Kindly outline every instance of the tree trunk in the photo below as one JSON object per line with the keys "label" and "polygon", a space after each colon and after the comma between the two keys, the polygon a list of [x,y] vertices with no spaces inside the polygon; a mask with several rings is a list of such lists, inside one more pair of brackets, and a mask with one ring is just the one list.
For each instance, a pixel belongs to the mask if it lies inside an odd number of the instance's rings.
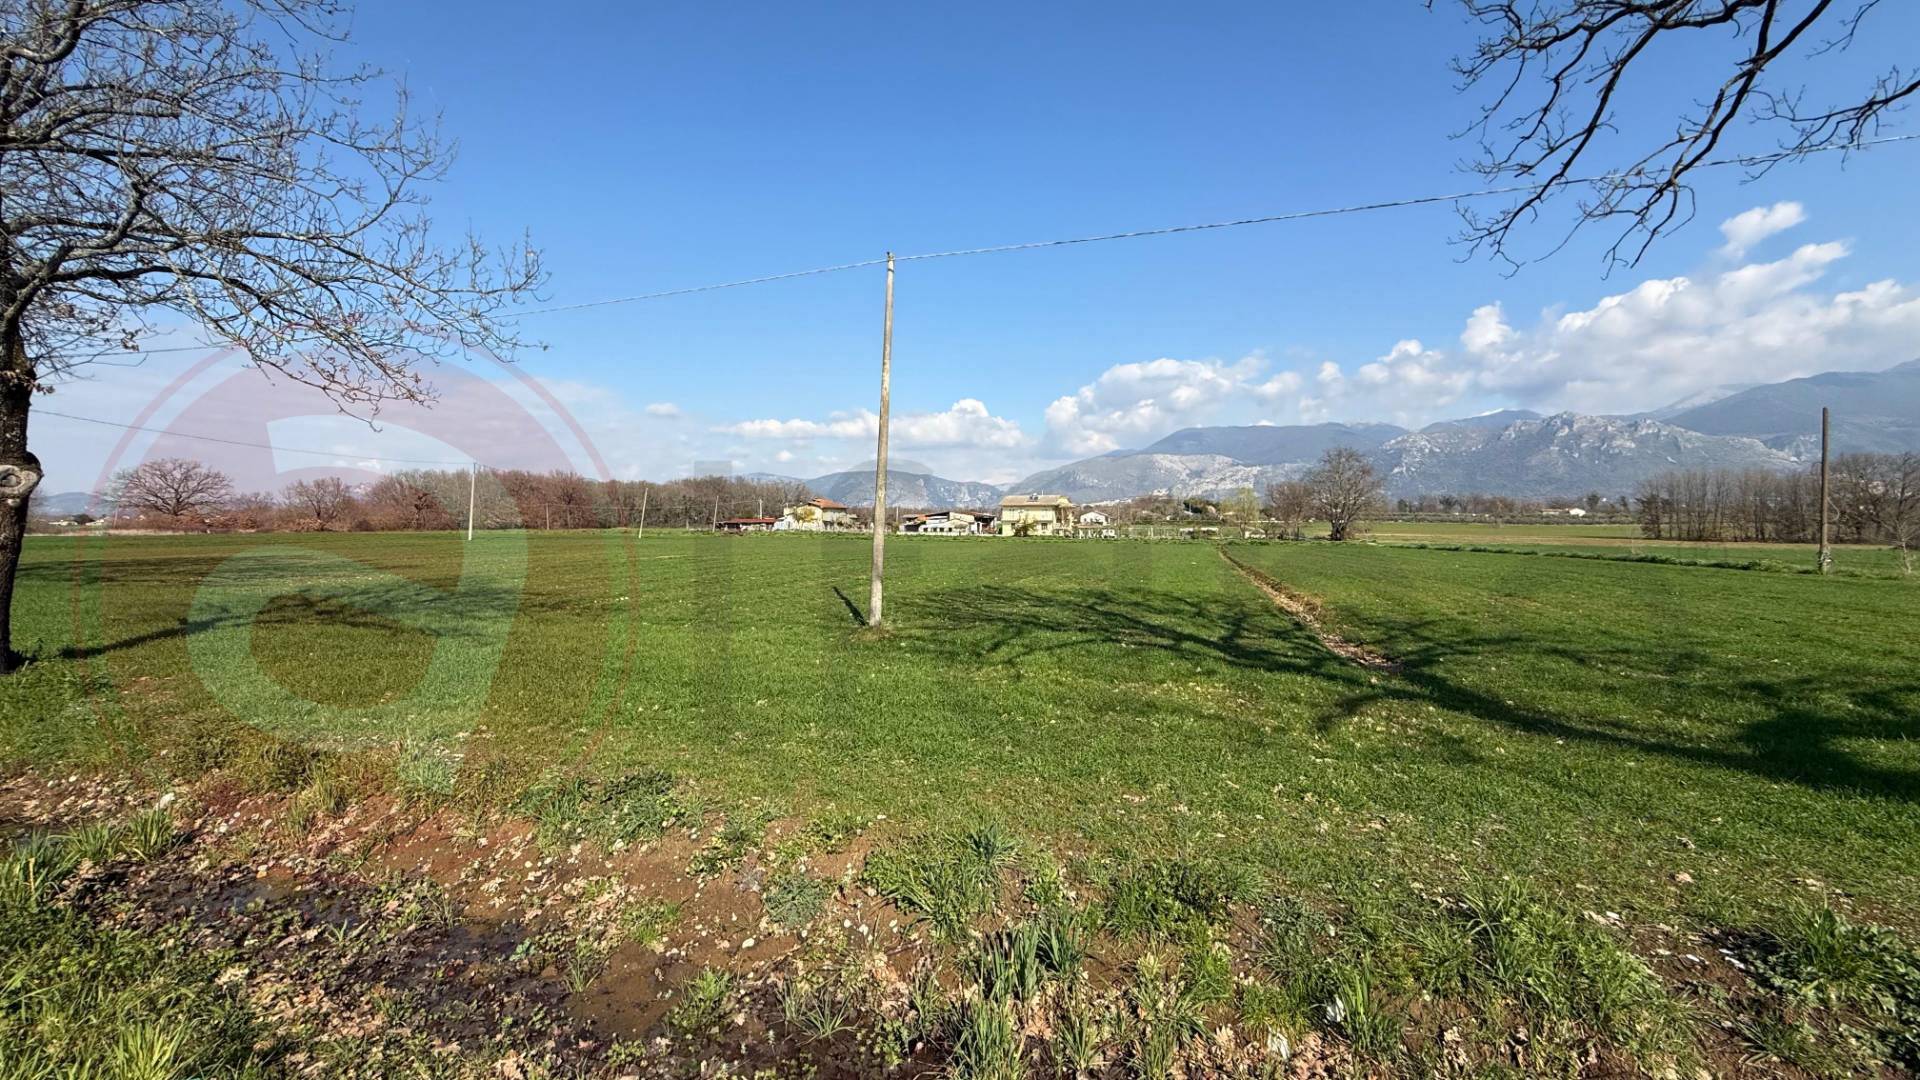
{"label": "tree trunk", "polygon": [[0,371],[0,674],[12,673],[23,660],[11,647],[11,606],[15,579],[25,532],[31,492],[41,479],[41,465],[27,447],[28,417],[34,380],[24,352],[24,344],[16,334],[8,334],[0,349],[9,362]]}

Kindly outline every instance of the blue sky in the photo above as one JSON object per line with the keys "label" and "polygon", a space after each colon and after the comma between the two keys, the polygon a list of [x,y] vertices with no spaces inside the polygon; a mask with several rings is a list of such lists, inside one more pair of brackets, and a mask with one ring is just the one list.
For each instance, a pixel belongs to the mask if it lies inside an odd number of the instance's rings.
{"label": "blue sky", "polygon": [[[433,191],[437,222],[509,241],[528,228],[554,276],[544,302],[567,304],[876,257],[1249,216],[1475,188],[1458,164],[1472,147],[1449,137],[1474,116],[1446,64],[1473,39],[1455,12],[1384,0],[1332,5],[830,5],[587,4],[535,21],[524,4],[476,0],[449,19],[442,4],[362,5],[353,52],[401,77],[462,145],[452,177]],[[1920,354],[1920,214],[1914,213],[1920,143],[1793,165],[1748,184],[1732,169],[1702,180],[1698,219],[1631,269],[1606,274],[1599,231],[1513,276],[1449,243],[1458,223],[1447,205],[1179,236],[903,265],[898,283],[894,393],[899,452],[956,477],[1010,481],[1037,467],[1151,439],[1188,423],[1379,419],[1411,424],[1507,406],[1606,412],[1649,408],[1708,387],[1849,367],[1886,367]],[[519,359],[574,415],[615,474],[665,477],[711,461],[805,476],[870,459],[882,277],[868,270],[525,320],[544,347]],[[155,356],[139,369],[108,369],[57,394],[59,410],[127,421],[194,357]],[[1861,86],[1920,34],[1920,8],[1888,5],[1853,52],[1806,68],[1816,88]],[[85,487],[102,466],[101,432],[48,417],[34,431],[54,489]],[[406,454],[405,431],[318,420],[281,437],[323,439],[347,461]],[[1620,110],[1624,128],[1668,125],[1687,58],[1676,54]],[[1744,130],[1732,150],[1768,150],[1771,136]]]}

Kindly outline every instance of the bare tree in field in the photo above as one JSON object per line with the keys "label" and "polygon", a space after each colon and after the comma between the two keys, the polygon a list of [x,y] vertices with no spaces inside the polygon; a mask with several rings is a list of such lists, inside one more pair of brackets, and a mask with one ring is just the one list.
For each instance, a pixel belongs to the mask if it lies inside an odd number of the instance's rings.
{"label": "bare tree in field", "polygon": [[1330,540],[1342,541],[1358,534],[1360,521],[1378,511],[1384,499],[1384,484],[1372,466],[1360,452],[1351,448],[1339,447],[1328,450],[1317,464],[1304,475],[1303,483],[1311,495],[1314,514],[1328,521]]}
{"label": "bare tree in field", "polygon": [[355,501],[349,487],[337,477],[324,477],[311,481],[299,481],[289,486],[284,493],[284,504],[311,518],[322,532],[329,529],[354,506]]}
{"label": "bare tree in field", "polygon": [[199,462],[186,459],[162,459],[147,462],[116,475],[110,496],[118,510],[176,518],[210,514],[225,507],[232,496],[232,485],[225,475]]}
{"label": "bare tree in field", "polygon": [[443,248],[424,214],[422,186],[443,175],[451,148],[409,113],[406,93],[367,69],[335,70],[321,52],[343,40],[344,0],[0,0],[0,671],[17,666],[6,631],[27,499],[43,470],[28,448],[27,425],[32,396],[105,349],[130,349],[154,319],[185,320],[216,342],[236,346],[269,373],[323,390],[346,411],[372,412],[385,400],[429,400],[419,363],[476,348],[507,352],[517,343],[497,319],[503,306],[539,284],[539,258],[524,242],[495,253],[473,238]]}
{"label": "bare tree in field", "polygon": [[[1897,67],[1814,93],[1804,86],[1783,84],[1781,70],[1794,61],[1812,58],[1811,70],[1826,73],[1861,32],[1872,33],[1876,0],[1457,0],[1468,15],[1486,29],[1473,51],[1454,60],[1464,85],[1489,92],[1472,132],[1481,146],[1473,167],[1491,182],[1541,185],[1493,214],[1464,210],[1464,242],[1517,265],[1514,230],[1537,219],[1560,194],[1579,192],[1573,227],[1610,220],[1623,227],[1606,254],[1611,265],[1634,265],[1658,236],[1690,219],[1694,208],[1690,177],[1705,162],[1731,157],[1768,156],[1758,169],[1823,150],[1854,148],[1877,134],[1893,110],[1920,96],[1920,69]],[[1673,89],[1675,118],[1643,133],[1620,127],[1617,105],[1670,77],[1651,69],[1691,45],[1686,73]],[[1735,126],[1751,121],[1773,134],[1775,141],[1757,154],[1736,146]],[[1568,182],[1595,175],[1607,178],[1591,185]],[[1920,64],[1920,43],[1910,42],[1915,62]]]}
{"label": "bare tree in field", "polygon": [[1277,524],[1281,538],[1298,540],[1304,536],[1304,523],[1311,517],[1314,501],[1313,492],[1304,481],[1294,480],[1271,483],[1266,490],[1266,512]]}
{"label": "bare tree in field", "polygon": [[1260,502],[1252,487],[1240,487],[1225,497],[1221,503],[1221,513],[1224,520],[1244,531],[1258,527],[1261,511]]}

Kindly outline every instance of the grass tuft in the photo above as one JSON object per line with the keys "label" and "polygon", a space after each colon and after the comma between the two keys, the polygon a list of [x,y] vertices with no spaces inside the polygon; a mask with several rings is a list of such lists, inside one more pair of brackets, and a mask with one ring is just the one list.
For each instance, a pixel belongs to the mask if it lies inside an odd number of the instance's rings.
{"label": "grass tuft", "polygon": [[950,1062],[951,1071],[956,1080],[1019,1080],[1026,1076],[1023,1060],[1024,1041],[1014,1017],[1011,1003],[1003,999],[976,997],[968,999],[961,1005],[958,1028]]}
{"label": "grass tuft", "polygon": [[668,1024],[685,1034],[712,1034],[718,1031],[726,1015],[733,988],[732,973],[716,968],[705,968],[681,987],[679,999],[667,1014]]}
{"label": "grass tuft", "polygon": [[806,926],[818,917],[835,888],[832,882],[815,878],[799,870],[789,869],[778,873],[769,881],[762,897],[767,916],[775,923],[787,929],[795,929]]}
{"label": "grass tuft", "polygon": [[942,939],[952,941],[964,937],[978,919],[995,909],[1001,872],[1013,856],[1014,848],[1000,841],[993,830],[974,830],[870,854],[862,871],[862,881],[897,906],[927,922]]}
{"label": "grass tuft", "polygon": [[1215,925],[1225,917],[1232,902],[1247,897],[1253,884],[1253,875],[1245,866],[1201,859],[1155,859],[1129,866],[1110,882],[1102,909],[1104,925],[1117,934],[1162,939],[1177,938],[1189,924]]}

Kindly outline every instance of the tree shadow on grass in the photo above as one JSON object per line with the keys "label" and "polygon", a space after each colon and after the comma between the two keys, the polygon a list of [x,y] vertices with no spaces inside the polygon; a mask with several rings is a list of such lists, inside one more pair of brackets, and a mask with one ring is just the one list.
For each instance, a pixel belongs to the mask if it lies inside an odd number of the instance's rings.
{"label": "tree shadow on grass", "polygon": [[832,591],[846,609],[855,625],[864,627],[867,622],[866,617],[855,603],[840,587],[834,586]]}
{"label": "tree shadow on grass", "polygon": [[[1920,772],[1867,762],[1840,745],[1847,740],[1884,740],[1911,744],[1920,734],[1920,681],[1859,685],[1845,669],[1821,676],[1761,678],[1727,657],[1679,648],[1672,641],[1601,639],[1575,647],[1525,635],[1464,632],[1458,624],[1435,620],[1373,621],[1369,625],[1376,638],[1391,643],[1402,668],[1400,678],[1369,686],[1339,703],[1336,715],[1351,716],[1377,701],[1415,701],[1462,713],[1515,730],[1563,740],[1649,752],[1681,761],[1746,772],[1769,781],[1815,789],[1920,801]],[[1657,713],[1640,722],[1616,717],[1623,702],[1610,702],[1607,684],[1657,661],[1662,671],[1637,677],[1672,679],[1695,697],[1690,713],[1711,702],[1733,713],[1758,713],[1760,719],[1709,721],[1727,729],[1724,737],[1685,741],[1649,729],[1661,720]],[[1500,658],[1501,666],[1525,670],[1531,660],[1545,661],[1559,671],[1578,669],[1593,680],[1591,697],[1600,704],[1592,714],[1557,713],[1524,705],[1466,681],[1489,658]]]}
{"label": "tree shadow on grass", "polygon": [[[454,593],[411,585],[359,584],[348,595],[313,595],[293,584],[257,613],[236,613],[197,618],[183,615],[174,623],[106,641],[66,645],[53,655],[64,660],[85,660],[243,625],[259,629],[315,628],[428,633],[437,638],[477,640],[487,637],[483,629],[486,622],[512,618],[521,608],[521,596],[517,591],[471,586]],[[409,626],[395,615],[418,616],[424,614],[430,617],[431,629]]]}
{"label": "tree shadow on grass", "polygon": [[[1343,694],[1317,721],[1328,729],[1383,701],[1434,706],[1519,732],[1658,755],[1812,789],[1920,801],[1920,772],[1864,761],[1841,744],[1849,740],[1885,740],[1910,744],[1920,737],[1920,680],[1859,685],[1843,667],[1823,676],[1761,677],[1723,656],[1686,650],[1667,640],[1600,637],[1576,647],[1534,635],[1463,631],[1457,622],[1412,619],[1369,623],[1368,639],[1403,666],[1398,676],[1375,673],[1332,654],[1295,621],[1249,588],[1249,602],[1218,596],[1202,600],[1151,588],[1061,591],[1009,588],[958,590],[914,597],[906,636],[918,648],[965,662],[1016,665],[1034,658],[1121,645],[1227,664],[1231,667],[1320,680]],[[1726,736],[1691,740],[1653,729],[1657,715],[1642,723],[1608,718],[1619,711],[1607,684],[1653,668],[1645,677],[1673,679],[1701,704],[1725,703],[1730,714],[1759,713],[1757,721],[1725,720]],[[1593,713],[1568,714],[1532,707],[1502,696],[1473,684],[1473,676],[1494,661],[1524,680],[1536,659],[1592,680]]]}

